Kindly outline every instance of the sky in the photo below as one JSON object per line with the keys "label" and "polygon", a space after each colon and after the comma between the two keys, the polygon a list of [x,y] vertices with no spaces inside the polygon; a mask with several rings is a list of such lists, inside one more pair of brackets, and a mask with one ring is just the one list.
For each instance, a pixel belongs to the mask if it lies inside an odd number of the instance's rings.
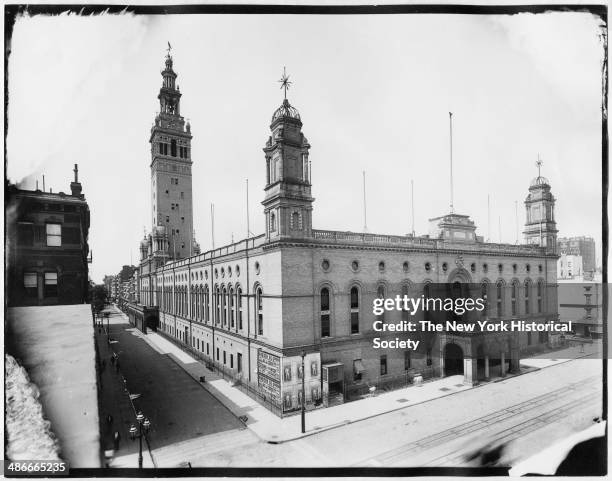
{"label": "sky", "polygon": [[601,125],[603,45],[600,19],[587,13],[566,12],[504,16],[411,14],[407,15],[166,15],[28,16],[19,18],[14,29],[8,67],[9,93],[7,147],[7,177],[31,190],[44,173],[47,189],[68,192],[74,163],[79,163],[79,177],[92,214],[89,241],[93,256],[89,275],[96,282],[139,258],[138,243],[150,226],[150,129],[159,108],[158,95],[166,47],[169,40],[182,96],[181,113],[192,125],[194,230],[203,251],[211,249],[210,203],[215,203],[215,247],[247,236],[246,178],[249,182],[249,215],[252,233],[263,233],[264,148],[272,115],[284,97],[278,81],[285,66],[292,82],[287,99],[300,111],[304,135],[309,139],[314,203],[313,228],[361,232],[364,228],[362,171],[366,172],[367,232],[402,235],[412,231],[410,184],[414,181],[414,225],[417,236],[428,232],[428,219],[449,213],[449,111],[453,113],[453,167],[455,212],[472,216],[479,234],[495,242],[516,243],[516,211],[518,207],[519,243],[525,218],[524,202],[531,180],[537,176],[536,159],[543,159],[542,175],[549,179],[555,198],[558,236],[589,235],[597,240],[598,258],[601,254]]}

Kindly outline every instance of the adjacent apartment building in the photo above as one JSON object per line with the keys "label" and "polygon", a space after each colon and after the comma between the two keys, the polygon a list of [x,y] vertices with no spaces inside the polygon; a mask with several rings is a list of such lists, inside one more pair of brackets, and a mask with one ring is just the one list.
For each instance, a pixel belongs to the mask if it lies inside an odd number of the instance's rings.
{"label": "adjacent apartment building", "polygon": [[82,191],[82,186],[78,179],[78,167],[75,163],[74,172],[74,180],[70,185],[70,194],[62,192],[55,193],[38,190],[33,191],[21,189],[13,185],[8,185],[6,191],[6,237],[5,241],[6,268],[5,272],[6,302],[8,306],[52,305],[61,304],[76,304],[88,302],[88,269],[89,255],[88,234],[90,223],[90,211]]}

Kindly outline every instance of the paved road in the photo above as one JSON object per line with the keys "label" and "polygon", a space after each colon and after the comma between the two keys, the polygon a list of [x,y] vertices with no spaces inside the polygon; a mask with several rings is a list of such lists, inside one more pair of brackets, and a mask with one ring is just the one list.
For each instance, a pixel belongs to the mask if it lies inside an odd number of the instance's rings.
{"label": "paved road", "polygon": [[280,445],[253,444],[242,446],[239,450],[222,449],[205,457],[192,456],[192,464],[198,466],[426,466],[476,466],[482,464],[483,458],[474,454],[481,450],[488,451],[501,445],[499,464],[508,466],[535,453],[559,439],[590,426],[594,417],[601,416],[601,360],[581,359],[557,365],[538,371],[441,398]]}
{"label": "paved road", "polygon": [[213,397],[165,355],[154,350],[127,324],[117,316],[111,326],[111,335],[120,342],[113,347],[120,353],[121,366],[131,392],[142,394],[134,403],[152,420],[151,448],[158,467],[170,467],[189,462],[194,466],[261,467],[390,466],[475,466],[483,461],[475,452],[505,445],[498,453],[500,465],[511,465],[566,436],[591,425],[593,418],[601,415],[601,359],[579,359],[420,404],[290,442],[274,445],[262,442]]}
{"label": "paved road", "polygon": [[149,444],[155,459],[155,450],[198,437],[213,435],[219,436],[225,433],[241,431],[250,438],[250,433],[236,417],[197,382],[180,368],[170,357],[159,353],[149,346],[121,316],[117,314],[110,318],[110,336],[119,342],[112,345],[119,355],[121,372],[127,380],[127,386],[130,393],[141,395],[134,402],[136,410],[140,410],[151,420],[151,431],[149,437]]}

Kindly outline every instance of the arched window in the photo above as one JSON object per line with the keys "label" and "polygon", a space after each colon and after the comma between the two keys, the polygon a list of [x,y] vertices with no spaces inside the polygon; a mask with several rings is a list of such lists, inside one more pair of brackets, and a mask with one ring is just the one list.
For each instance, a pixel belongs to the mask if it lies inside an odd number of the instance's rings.
{"label": "arched window", "polygon": [[264,330],[263,321],[264,323],[263,314],[263,295],[262,288],[258,287],[256,291],[256,307],[257,311],[258,329],[258,335],[263,335]]}
{"label": "arched window", "polygon": [[357,287],[353,286],[350,291],[350,306],[351,328],[351,334],[355,334],[359,333],[359,291]]}
{"label": "arched window", "polygon": [[238,328],[241,329],[243,328],[242,319],[243,319],[242,304],[242,292],[240,287],[236,287],[236,298],[237,312],[238,324]]}
{"label": "arched window", "polygon": [[501,318],[503,314],[502,310],[503,308],[503,284],[500,280],[496,285],[496,294],[497,314],[497,318]]}
{"label": "arched window", "polygon": [[228,317],[227,313],[228,315],[227,288],[223,286],[222,295],[222,325],[225,326],[227,325]]}
{"label": "arched window", "polygon": [[524,284],[524,289],[525,309],[525,313],[528,314],[530,313],[530,293],[531,287],[530,283],[527,279]]}
{"label": "arched window", "polygon": [[[407,299],[409,290],[408,285],[404,284],[403,286],[402,284],[402,298],[406,297]],[[401,315],[402,322],[403,321],[408,321],[409,319],[409,311],[405,310],[402,310]]]}
{"label": "arched window", "polygon": [[482,317],[485,319],[488,313],[488,286],[486,282],[481,283],[481,297],[483,300],[484,304],[484,308],[481,312]]}
{"label": "arched window", "polygon": [[230,327],[234,329],[235,323],[235,303],[234,292],[233,287],[230,287],[229,292],[229,305],[230,323]]}
{"label": "arched window", "polygon": [[320,306],[321,310],[320,314],[321,318],[321,337],[330,337],[330,302],[329,289],[325,287],[320,292]]}
{"label": "arched window", "polygon": [[219,324],[221,321],[221,293],[219,287],[217,286],[215,290],[214,300],[215,310],[215,324]]}
{"label": "arched window", "polygon": [[516,316],[518,312],[517,311],[517,303],[518,289],[518,285],[517,281],[513,281],[512,283],[511,290],[511,310],[512,316]]}
{"label": "arched window", "polygon": [[537,288],[537,303],[538,313],[542,313],[542,288],[543,286],[541,281],[538,281]]}
{"label": "arched window", "polygon": [[206,285],[204,289],[204,318],[206,323],[210,322],[210,294],[208,285]]}
{"label": "arched window", "polygon": [[[379,285],[377,289],[377,297],[381,299],[385,299],[385,288],[383,285]],[[378,319],[382,322],[384,322],[385,318],[384,313],[384,309],[382,313],[378,315]]]}

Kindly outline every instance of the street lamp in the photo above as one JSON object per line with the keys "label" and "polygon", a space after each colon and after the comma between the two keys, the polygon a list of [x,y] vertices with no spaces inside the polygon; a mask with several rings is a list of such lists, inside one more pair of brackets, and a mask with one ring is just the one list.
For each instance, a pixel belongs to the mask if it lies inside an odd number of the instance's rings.
{"label": "street lamp", "polygon": [[302,391],[301,414],[301,432],[305,434],[305,397],[306,399],[305,392],[305,373],[304,366],[305,352],[303,351],[301,352],[302,366],[301,364],[302,370]]}
{"label": "street lamp", "polygon": [[130,439],[131,438],[133,442],[137,437],[139,440],[139,454],[138,461],[139,469],[142,469],[143,465],[142,444],[142,438],[149,432],[150,426],[150,422],[147,417],[146,419],[140,410],[136,416],[139,428],[132,424],[129,430]]}

